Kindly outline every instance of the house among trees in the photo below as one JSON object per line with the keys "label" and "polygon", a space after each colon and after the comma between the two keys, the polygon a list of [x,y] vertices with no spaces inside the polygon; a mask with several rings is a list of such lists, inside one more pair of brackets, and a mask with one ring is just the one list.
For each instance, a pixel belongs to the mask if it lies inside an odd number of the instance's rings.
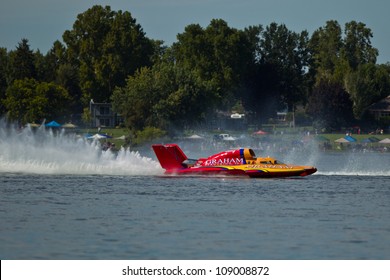
{"label": "house among trees", "polygon": [[376,120],[380,120],[384,118],[390,118],[390,95],[380,101],[372,105],[368,108],[369,112],[374,116]]}
{"label": "house among trees", "polygon": [[116,113],[112,110],[112,104],[110,103],[96,103],[92,100],[91,99],[90,103],[91,123],[92,127],[114,127],[119,125],[122,121],[122,120],[121,116]]}

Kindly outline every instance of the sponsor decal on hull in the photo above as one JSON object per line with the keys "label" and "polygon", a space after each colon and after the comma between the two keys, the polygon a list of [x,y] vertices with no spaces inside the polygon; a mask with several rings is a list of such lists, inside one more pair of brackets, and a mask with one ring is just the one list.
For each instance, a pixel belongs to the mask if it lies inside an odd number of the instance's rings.
{"label": "sponsor decal on hull", "polygon": [[207,166],[224,165],[237,165],[244,164],[244,160],[241,158],[224,158],[222,159],[216,159],[206,160],[206,161],[204,165]]}
{"label": "sponsor decal on hull", "polygon": [[248,165],[247,168],[250,169],[252,169],[267,168],[272,169],[300,169],[300,168],[296,166],[282,165]]}

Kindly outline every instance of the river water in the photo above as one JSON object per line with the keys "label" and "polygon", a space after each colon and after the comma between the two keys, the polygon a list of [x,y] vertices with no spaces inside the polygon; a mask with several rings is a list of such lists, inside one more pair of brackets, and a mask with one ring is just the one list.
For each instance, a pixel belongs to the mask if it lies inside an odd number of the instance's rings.
{"label": "river water", "polygon": [[155,159],[122,149],[116,156],[100,151],[98,146],[77,138],[41,132],[11,130],[3,128],[0,132],[0,259],[289,259],[390,259],[390,155],[377,153],[358,154],[313,152],[305,155],[290,153],[279,157],[281,161],[318,166],[318,173],[307,177],[280,179],[256,179],[232,177],[165,177]]}

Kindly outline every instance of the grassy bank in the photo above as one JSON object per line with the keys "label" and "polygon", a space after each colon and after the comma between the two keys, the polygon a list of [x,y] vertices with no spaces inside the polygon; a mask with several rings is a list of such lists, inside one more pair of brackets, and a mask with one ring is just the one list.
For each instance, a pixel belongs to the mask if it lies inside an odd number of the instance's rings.
{"label": "grassy bank", "polygon": [[[227,133],[240,139],[235,144],[239,146],[245,146],[252,147],[252,145],[256,145],[260,142],[277,143],[281,146],[290,147],[296,145],[298,141],[306,142],[312,139],[320,145],[324,146],[325,142],[327,143],[327,150],[333,150],[338,151],[353,148],[360,145],[361,146],[372,148],[384,146],[378,143],[362,143],[363,140],[374,136],[379,141],[386,138],[390,138],[389,134],[378,135],[366,134],[357,134],[351,135],[358,141],[349,146],[349,144],[341,144],[335,143],[335,140],[345,137],[345,134],[324,134],[312,135],[314,134],[307,135],[304,129],[300,128],[300,130],[296,130],[295,133],[280,133],[255,136],[249,133],[231,131],[223,133]],[[103,142],[108,141],[115,144],[116,149],[129,144],[129,131],[124,128],[102,128],[99,133],[103,133],[111,136],[112,138],[100,140]],[[216,133],[215,131],[205,131],[201,132],[193,132],[193,134],[198,134],[204,136],[203,143],[210,143],[213,141],[213,137]],[[94,134],[98,133],[98,129],[94,128],[83,129],[78,132],[81,134]],[[172,139],[166,139],[166,141],[172,142],[185,141],[185,137],[179,137]],[[202,142],[194,142],[193,145],[200,145]],[[223,132],[219,131],[218,134]],[[326,138],[328,141],[324,141]]]}
{"label": "grassy bank", "polygon": [[[117,149],[118,149],[122,146],[124,146],[126,142],[123,138],[123,136],[127,138],[129,134],[129,130],[122,128],[102,128],[99,132],[97,128],[89,128],[87,129],[82,129],[77,132],[80,134],[91,134],[93,135],[97,133],[105,134],[111,136],[112,138],[105,139],[101,140],[102,142],[107,141],[108,141],[114,144]],[[118,139],[118,138],[122,138],[122,139]]]}

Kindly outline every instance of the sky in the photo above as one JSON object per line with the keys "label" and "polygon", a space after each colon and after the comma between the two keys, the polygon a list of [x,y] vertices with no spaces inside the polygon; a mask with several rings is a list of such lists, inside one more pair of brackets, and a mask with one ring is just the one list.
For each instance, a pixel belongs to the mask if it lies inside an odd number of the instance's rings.
{"label": "sky", "polygon": [[212,19],[224,19],[230,27],[241,29],[249,26],[258,25],[266,26],[273,22],[286,25],[288,29],[297,32],[307,30],[311,35],[317,28],[325,26],[327,20],[337,20],[343,29],[345,23],[353,20],[364,23],[373,33],[372,46],[379,49],[378,64],[390,62],[390,1],[380,0],[242,0],[117,0],[106,1],[86,0],[0,0],[0,46],[10,50],[14,50],[23,37],[28,39],[31,49],[40,51],[45,54],[52,46],[54,41],[58,40],[62,41],[62,35],[65,30],[71,30],[78,14],[83,13],[94,5],[110,6],[113,11],[129,11],[139,24],[150,39],[162,40],[169,46],[176,41],[176,35],[183,32],[185,27],[190,24],[199,24],[206,28]]}

